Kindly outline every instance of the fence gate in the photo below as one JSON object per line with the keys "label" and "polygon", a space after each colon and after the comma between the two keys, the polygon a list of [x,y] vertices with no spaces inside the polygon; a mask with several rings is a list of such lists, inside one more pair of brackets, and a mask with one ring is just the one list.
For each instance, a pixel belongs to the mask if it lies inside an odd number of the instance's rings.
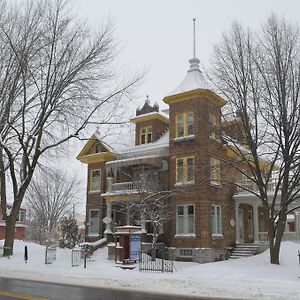
{"label": "fence gate", "polygon": [[45,254],[45,264],[52,264],[56,259],[56,247],[46,247]]}
{"label": "fence gate", "polygon": [[79,266],[81,263],[81,248],[73,248],[72,250],[71,257],[71,261],[72,267],[75,266]]}
{"label": "fence gate", "polygon": [[170,255],[169,256],[169,251],[166,249],[160,250],[156,250],[154,256],[151,249],[146,249],[148,250],[143,250],[140,252],[139,269],[140,271],[159,272],[168,272],[173,273],[174,269],[174,264],[173,260],[169,259]]}

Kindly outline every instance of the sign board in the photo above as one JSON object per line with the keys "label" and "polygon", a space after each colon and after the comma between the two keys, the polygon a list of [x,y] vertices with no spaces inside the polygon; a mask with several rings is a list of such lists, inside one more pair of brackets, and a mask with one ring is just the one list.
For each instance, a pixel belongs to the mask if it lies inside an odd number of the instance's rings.
{"label": "sign board", "polygon": [[139,234],[133,234],[131,235],[130,244],[130,260],[137,261],[135,260],[139,260],[139,254],[141,250],[141,235]]}
{"label": "sign board", "polygon": [[112,222],[112,218],[111,218],[107,216],[104,218],[103,217],[103,222],[104,224],[108,224]]}

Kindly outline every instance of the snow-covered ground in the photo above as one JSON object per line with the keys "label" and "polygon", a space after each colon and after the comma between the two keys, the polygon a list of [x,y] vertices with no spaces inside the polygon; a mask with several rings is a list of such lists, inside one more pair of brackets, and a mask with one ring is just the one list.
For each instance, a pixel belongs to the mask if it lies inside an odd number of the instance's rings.
{"label": "snow-covered ground", "polygon": [[[300,299],[300,269],[297,256],[300,244],[289,242],[283,242],[281,252],[281,264],[277,266],[269,264],[269,255],[268,251],[253,257],[206,264],[201,264],[185,262],[175,262],[176,271],[172,274],[151,273],[141,272],[136,268],[132,270],[124,270],[117,267],[114,262],[107,260],[107,248],[97,250],[93,256],[93,261],[88,262],[86,270],[83,266],[71,267],[71,250],[57,249],[57,261],[50,265],[44,265],[44,247],[36,244],[17,241],[15,243],[14,256],[9,259],[0,257],[0,271],[1,276],[65,283],[69,283],[77,285],[86,285],[100,287],[113,287],[144,290],[167,293],[184,294],[207,296],[216,296],[229,298],[252,299]],[[24,245],[28,246],[29,259],[27,264],[24,263]]]}

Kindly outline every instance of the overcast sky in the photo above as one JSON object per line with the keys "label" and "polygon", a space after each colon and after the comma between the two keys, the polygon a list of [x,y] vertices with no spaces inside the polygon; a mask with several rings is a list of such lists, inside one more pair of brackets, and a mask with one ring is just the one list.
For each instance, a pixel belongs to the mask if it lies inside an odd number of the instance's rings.
{"label": "overcast sky", "polygon": [[192,19],[196,17],[196,34],[197,56],[205,67],[209,67],[209,61],[211,57],[214,43],[218,42],[223,31],[228,30],[235,19],[254,28],[260,26],[272,12],[294,22],[300,17],[299,1],[295,0],[205,0],[110,0],[74,0],[74,11],[81,17],[85,17],[94,26],[106,21],[110,17],[114,20],[116,27],[115,35],[124,48],[119,56],[120,64],[133,71],[142,69],[146,67],[149,71],[144,85],[139,88],[136,104],[142,105],[148,93],[151,101],[160,102],[167,93],[176,88],[183,78],[188,68],[188,59],[192,57],[193,33],[193,26]]}

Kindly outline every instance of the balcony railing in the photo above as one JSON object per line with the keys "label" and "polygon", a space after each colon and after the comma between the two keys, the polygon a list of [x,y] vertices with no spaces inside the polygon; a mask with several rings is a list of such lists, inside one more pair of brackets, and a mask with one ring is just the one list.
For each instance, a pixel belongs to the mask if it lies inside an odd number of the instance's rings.
{"label": "balcony railing", "polygon": [[[257,192],[258,192],[258,186],[253,181],[249,180],[244,180],[236,183],[240,186],[237,186],[237,193],[250,193],[250,191]],[[270,192],[274,192],[276,188],[277,184],[277,181],[275,180],[271,180],[273,181],[269,181],[267,185],[267,191]]]}
{"label": "balcony railing", "polygon": [[122,182],[120,183],[113,183],[111,186],[111,190],[112,192],[123,191],[129,191],[136,190],[135,186],[134,186],[133,182]]}

